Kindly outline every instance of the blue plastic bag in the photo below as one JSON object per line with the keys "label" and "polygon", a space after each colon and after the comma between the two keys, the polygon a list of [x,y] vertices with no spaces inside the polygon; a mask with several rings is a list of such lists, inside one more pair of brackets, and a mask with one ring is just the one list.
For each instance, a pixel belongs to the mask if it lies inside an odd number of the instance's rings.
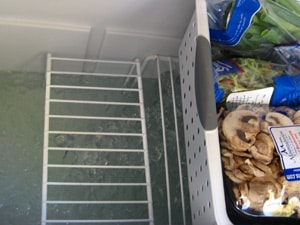
{"label": "blue plastic bag", "polygon": [[283,75],[278,77],[274,77],[273,79],[274,83],[274,90],[273,95],[271,101],[271,105],[274,106],[283,106],[281,105],[290,106],[300,106],[300,74],[298,74],[293,76],[287,75]]}

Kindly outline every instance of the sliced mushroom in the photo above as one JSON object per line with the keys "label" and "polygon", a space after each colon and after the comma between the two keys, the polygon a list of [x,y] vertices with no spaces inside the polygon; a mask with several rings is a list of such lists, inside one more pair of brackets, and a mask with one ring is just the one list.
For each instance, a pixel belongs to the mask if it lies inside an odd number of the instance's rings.
{"label": "sliced mushroom", "polygon": [[230,163],[230,159],[231,158],[227,157],[222,156],[221,158],[223,167],[227,170],[231,170],[232,168],[231,164]]}
{"label": "sliced mushroom", "polygon": [[220,146],[223,148],[230,149],[232,151],[233,150],[231,145],[230,144],[225,138],[225,136],[223,136],[225,140],[221,139],[220,142]]}
{"label": "sliced mushroom", "polygon": [[249,165],[245,163],[246,164],[241,165],[239,168],[243,173],[248,174],[254,176],[254,174],[253,170]]}
{"label": "sliced mushroom", "polygon": [[253,112],[245,110],[237,110],[231,112],[227,115],[223,121],[222,126],[224,135],[230,146],[232,150],[237,151],[247,151],[248,148],[253,145],[255,141],[255,137],[260,130],[260,118]]}
{"label": "sliced mushroom", "polygon": [[296,212],[297,216],[298,220],[300,217],[300,206],[298,206],[294,208],[295,214]]}
{"label": "sliced mushroom", "polygon": [[294,114],[293,119],[294,124],[300,124],[300,110],[299,110]]}
{"label": "sliced mushroom", "polygon": [[266,165],[270,164],[273,158],[273,154],[275,146],[274,145],[272,138],[268,135],[264,133],[260,132],[256,137],[256,140],[253,146],[252,146],[248,149],[251,154],[252,154],[253,158],[254,158],[263,163]]}
{"label": "sliced mushroom", "polygon": [[237,205],[243,210],[247,210],[251,205],[251,203],[247,196],[249,191],[248,184],[248,182],[244,182],[237,185],[235,185],[234,189],[233,187],[234,195],[238,197],[236,197],[237,201]]}
{"label": "sliced mushroom", "polygon": [[243,164],[244,164],[245,158],[240,157],[233,154],[227,153],[227,154],[222,156],[222,159],[225,164],[224,165],[225,168],[229,170],[231,170],[235,169],[239,167]]}
{"label": "sliced mushroom", "polygon": [[294,196],[300,196],[300,181],[296,181],[290,182],[286,180],[284,176],[281,177],[277,179],[281,184],[281,185],[285,187],[285,191],[287,196],[290,198]]}
{"label": "sliced mushroom", "polygon": [[[246,187],[248,182],[243,182],[245,183],[235,184],[233,185],[232,190],[235,197],[235,199],[239,200],[238,199],[243,195],[241,192],[242,187],[243,189],[243,185],[246,185]],[[247,193],[247,190],[243,191]]]}
{"label": "sliced mushroom", "polygon": [[245,162],[249,167],[252,171],[252,173],[253,173],[255,177],[261,177],[265,176],[265,172],[264,172],[258,168],[254,165],[253,164],[250,160],[251,159],[246,159]]}
{"label": "sliced mushroom", "polygon": [[270,111],[269,108],[270,107],[253,107],[252,111],[254,112],[261,118],[265,117],[266,114]]}
{"label": "sliced mushroom", "polygon": [[[300,182],[287,182],[284,177],[279,155],[275,150],[274,144],[269,132],[269,126],[277,126],[292,125],[296,123],[300,124],[300,110],[297,112],[287,107],[271,108],[259,107],[253,108],[253,106],[245,105],[239,107],[234,111],[222,115],[222,122],[219,126],[222,160],[225,174],[233,183],[232,189],[239,207],[243,210],[250,208],[256,211],[263,212],[264,203],[270,199],[270,193],[274,193],[274,199],[282,197],[283,205],[288,204],[296,197],[300,201]],[[292,209],[300,219],[300,206],[297,202],[297,206]],[[285,192],[283,196],[282,192]]]}
{"label": "sliced mushroom", "polygon": [[220,107],[220,108],[217,114],[217,119],[219,120],[222,116],[224,114],[225,108],[224,107]]}
{"label": "sliced mushroom", "polygon": [[280,107],[276,107],[276,112],[282,112],[282,113],[287,115],[288,117],[292,119],[294,116],[294,115],[296,112],[295,110],[289,107],[285,106],[278,106]]}
{"label": "sliced mushroom", "polygon": [[265,133],[269,134],[269,126],[279,126],[292,125],[295,123],[287,116],[285,116],[285,115],[278,112],[270,112],[266,114],[265,119],[260,121],[260,127],[261,131],[265,132]]}
{"label": "sliced mushroom", "polygon": [[298,197],[294,197],[290,198],[287,202],[283,204],[283,196],[279,196],[278,198],[275,198],[274,194],[270,189],[269,192],[269,199],[265,201],[263,208],[263,211],[264,215],[269,216],[285,217],[289,217],[295,213],[294,208],[295,208],[299,205],[299,201]]}
{"label": "sliced mushroom", "polygon": [[231,147],[228,142],[222,141],[221,141],[220,145],[222,149],[221,148],[222,155],[226,156],[226,154],[231,154],[243,157],[252,158],[254,157],[251,154],[251,153],[244,151],[235,151],[229,150]]}
{"label": "sliced mushroom", "polygon": [[237,184],[245,182],[243,180],[235,176],[235,175],[232,171],[226,170],[224,172],[230,180]]}
{"label": "sliced mushroom", "polygon": [[269,130],[269,126],[270,126],[269,122],[265,121],[266,120],[261,120],[260,122],[260,126],[261,132],[263,132],[269,134],[270,133]]}
{"label": "sliced mushroom", "polygon": [[250,153],[242,151],[232,151],[232,154],[235,155],[243,157],[252,158],[254,157],[250,154]]}
{"label": "sliced mushroom", "polygon": [[265,173],[265,175],[272,176],[272,171],[270,167],[268,166],[270,165],[266,165],[257,160],[253,159],[252,158],[251,162],[254,166]]}
{"label": "sliced mushroom", "polygon": [[229,150],[225,148],[221,148],[221,152],[222,156],[228,157],[232,157],[233,154],[232,151]]}
{"label": "sliced mushroom", "polygon": [[258,210],[262,210],[264,203],[269,197],[269,191],[271,190],[276,198],[279,197],[281,190],[281,186],[276,180],[269,176],[266,176],[262,177],[256,177],[249,182],[248,185],[248,192],[246,196],[249,200],[251,204],[250,207],[253,209]]}
{"label": "sliced mushroom", "polygon": [[271,170],[273,172],[271,172],[273,177],[276,178],[277,178],[283,175],[283,171],[281,165],[280,158],[276,156],[277,157],[274,157],[272,161],[268,166]]}
{"label": "sliced mushroom", "polygon": [[271,112],[267,113],[265,120],[266,121],[268,122],[270,126],[285,125],[293,125],[293,121],[288,117],[280,113],[276,112]]}
{"label": "sliced mushroom", "polygon": [[300,181],[296,181],[290,182],[286,180],[284,176],[281,177],[277,179],[281,184],[284,188],[284,195],[289,203],[290,202],[294,199],[294,200],[296,199],[297,200],[298,198],[298,204],[293,207],[294,212],[296,213],[298,218],[300,218],[300,205],[299,201],[300,195]]}
{"label": "sliced mushroom", "polygon": [[243,171],[238,168],[236,169],[235,169],[231,172],[235,175],[234,176],[243,181],[249,181],[254,177],[253,174],[244,173]]}

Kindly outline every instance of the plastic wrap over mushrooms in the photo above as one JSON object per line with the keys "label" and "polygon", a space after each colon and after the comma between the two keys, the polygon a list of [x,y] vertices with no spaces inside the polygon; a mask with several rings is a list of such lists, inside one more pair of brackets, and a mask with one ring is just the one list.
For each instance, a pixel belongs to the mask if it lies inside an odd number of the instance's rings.
{"label": "plastic wrap over mushrooms", "polygon": [[229,112],[221,108],[218,115],[219,123],[219,133],[223,166],[225,175],[232,181],[232,188],[237,205],[241,210],[255,212],[255,215],[272,216],[282,216],[286,217],[295,216],[300,218],[300,181],[289,182],[285,179],[278,154],[276,150],[268,129],[269,126],[284,125],[300,124],[300,110],[296,110],[286,107],[278,107],[274,108],[266,107],[256,107],[248,105],[241,105],[236,110]]}

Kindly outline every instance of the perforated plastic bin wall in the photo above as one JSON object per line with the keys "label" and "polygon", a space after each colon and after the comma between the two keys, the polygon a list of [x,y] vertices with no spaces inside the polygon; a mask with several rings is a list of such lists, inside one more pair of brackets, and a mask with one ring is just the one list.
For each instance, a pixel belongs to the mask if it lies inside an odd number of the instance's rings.
{"label": "perforated plastic bin wall", "polygon": [[232,224],[227,215],[226,210],[223,182],[218,135],[216,113],[214,95],[211,71],[211,58],[208,25],[205,0],[197,0],[195,12],[188,26],[179,50],[179,55],[184,121],[185,141],[187,158],[189,182],[192,216],[193,224],[201,224],[205,225],[214,224]]}

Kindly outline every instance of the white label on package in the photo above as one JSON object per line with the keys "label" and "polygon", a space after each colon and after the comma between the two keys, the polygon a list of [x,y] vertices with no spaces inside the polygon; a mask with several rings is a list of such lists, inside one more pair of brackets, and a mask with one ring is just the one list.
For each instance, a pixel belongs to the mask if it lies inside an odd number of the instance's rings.
{"label": "white label on package", "polygon": [[279,155],[280,155],[281,161],[285,176],[288,181],[293,181],[300,180],[300,125],[294,125],[290,126],[273,126],[269,127],[270,133],[273,139],[276,148]]}
{"label": "white label on package", "polygon": [[239,105],[243,104],[247,104],[259,106],[264,105],[269,105],[271,100],[271,99],[274,89],[273,87],[270,87],[266,88],[250,91],[236,92],[232,93],[227,97],[226,104],[227,109],[232,110],[236,109]]}

